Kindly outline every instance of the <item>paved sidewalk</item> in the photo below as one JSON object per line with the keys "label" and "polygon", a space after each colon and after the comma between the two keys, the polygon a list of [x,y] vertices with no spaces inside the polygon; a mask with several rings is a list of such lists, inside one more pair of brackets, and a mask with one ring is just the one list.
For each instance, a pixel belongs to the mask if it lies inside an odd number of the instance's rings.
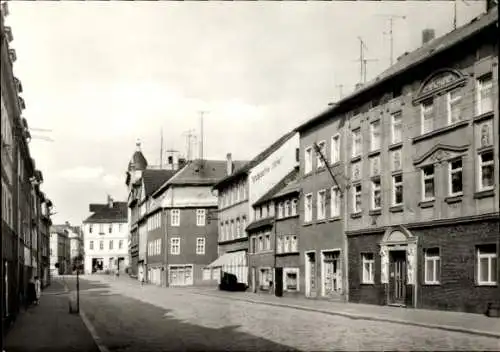
{"label": "paved sidewalk", "polygon": [[[240,300],[254,303],[293,308],[301,310],[312,311],[356,319],[380,321],[388,322],[453,331],[469,333],[484,336],[500,338],[500,318],[491,318],[478,314],[421,309],[401,308],[384,306],[326,301],[301,297],[279,297],[269,294],[262,294],[247,292],[234,292],[220,291],[214,287],[196,287],[162,288],[154,285],[144,284],[143,290],[151,291],[172,290],[182,292],[216,297],[218,298]],[[113,286],[120,286],[124,287],[131,286],[140,286],[139,282],[128,277],[121,277],[117,279],[105,276],[90,276],[85,279],[108,282]]]}
{"label": "paved sidewalk", "polygon": [[75,314],[69,314],[68,298],[63,285],[59,280],[53,280],[50,286],[45,289],[42,294],[40,305],[31,307],[26,311],[23,310],[16,320],[13,327],[6,337],[5,346],[5,352],[17,352],[40,351],[63,352],[69,351],[88,352],[99,352],[99,350],[90,334],[79,315]]}

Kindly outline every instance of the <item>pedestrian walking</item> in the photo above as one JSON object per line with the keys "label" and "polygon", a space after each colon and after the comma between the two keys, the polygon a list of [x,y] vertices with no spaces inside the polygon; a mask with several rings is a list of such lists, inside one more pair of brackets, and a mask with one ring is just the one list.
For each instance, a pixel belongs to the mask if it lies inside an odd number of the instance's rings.
{"label": "pedestrian walking", "polygon": [[35,282],[33,278],[31,278],[28,283],[27,292],[27,306],[31,305],[36,303],[36,291]]}
{"label": "pedestrian walking", "polygon": [[41,296],[41,282],[38,276],[35,276],[35,284],[36,300],[36,304],[39,305]]}

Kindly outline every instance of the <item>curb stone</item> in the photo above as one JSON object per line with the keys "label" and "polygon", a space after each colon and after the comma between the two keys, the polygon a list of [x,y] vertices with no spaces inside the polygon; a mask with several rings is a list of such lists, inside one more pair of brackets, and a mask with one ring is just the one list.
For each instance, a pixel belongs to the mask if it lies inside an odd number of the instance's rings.
{"label": "curb stone", "polygon": [[[498,333],[472,329],[463,328],[458,326],[442,325],[416,322],[402,319],[388,318],[370,315],[364,315],[342,312],[338,312],[289,304],[283,303],[267,302],[245,298],[231,297],[227,297],[230,299],[249,302],[250,303],[266,305],[280,307],[297,309],[298,310],[316,312],[335,316],[339,316],[356,320],[363,320],[376,321],[401,324],[441,330],[471,334],[487,337],[500,339],[500,332]],[[215,297],[223,299],[224,297],[215,294],[196,292],[191,292],[194,294]]]}

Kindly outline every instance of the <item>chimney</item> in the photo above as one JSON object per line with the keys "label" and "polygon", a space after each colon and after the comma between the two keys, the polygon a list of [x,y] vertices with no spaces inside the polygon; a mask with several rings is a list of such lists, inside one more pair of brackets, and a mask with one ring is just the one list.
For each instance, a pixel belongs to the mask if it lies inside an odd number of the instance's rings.
{"label": "chimney", "polygon": [[355,86],[355,90],[358,90],[362,88],[363,87],[363,83],[357,83]]}
{"label": "chimney", "polygon": [[424,29],[422,32],[422,45],[424,45],[431,41],[435,38],[435,31],[432,29]]}
{"label": "chimney", "polygon": [[108,195],[107,197],[107,201],[109,208],[113,208],[113,201],[112,197]]}
{"label": "chimney", "polygon": [[228,176],[232,174],[233,170],[232,154],[231,153],[227,153],[227,174]]}

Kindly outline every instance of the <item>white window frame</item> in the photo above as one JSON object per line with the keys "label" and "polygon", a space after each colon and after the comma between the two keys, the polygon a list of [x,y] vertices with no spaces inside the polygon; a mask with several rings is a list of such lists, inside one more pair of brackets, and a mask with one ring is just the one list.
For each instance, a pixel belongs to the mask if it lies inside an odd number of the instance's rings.
{"label": "white window frame", "polygon": [[[403,124],[402,117],[402,113],[403,112],[399,111],[392,114],[391,115],[391,143],[394,144],[402,142],[402,130]],[[399,130],[399,136],[396,136],[396,131]]]}
{"label": "white window frame", "polygon": [[261,235],[259,235],[258,238],[258,251],[260,252],[264,250],[264,237]]}
{"label": "white window frame", "polygon": [[[479,191],[491,190],[494,189],[494,182],[492,186],[484,186],[483,183],[483,167],[484,167],[492,165],[494,169],[494,151],[491,149],[486,151],[479,153],[478,158],[478,187]],[[483,161],[483,155],[487,154],[491,153],[493,156],[492,160],[484,162]],[[493,168],[493,176],[495,172]]]}
{"label": "white window frame", "polygon": [[176,227],[180,226],[180,209],[171,209],[171,226]]}
{"label": "white window frame", "polygon": [[313,171],[313,158],[312,147],[310,146],[308,147],[306,147],[304,153],[304,173],[307,174]]}
{"label": "white window frame", "polygon": [[[362,210],[362,185],[361,183],[357,183],[352,186],[353,205],[352,208],[353,213],[360,213]],[[357,206],[356,199],[359,194],[361,201],[361,206],[359,210],[357,207]],[[358,185],[360,188],[359,193],[357,190]]]}
{"label": "white window frame", "polygon": [[331,139],[331,163],[334,164],[340,161],[340,134],[335,134]]}
{"label": "white window frame", "polygon": [[279,202],[278,205],[278,217],[277,215],[278,219],[279,219],[283,218],[284,210],[284,204],[283,202]]}
{"label": "white window frame", "polygon": [[89,250],[94,250],[94,242],[95,241],[91,240],[89,242]]}
{"label": "white window frame", "polygon": [[206,226],[206,209],[196,209],[196,225],[200,227],[202,226]]}
{"label": "white window frame", "polygon": [[[392,202],[391,202],[393,206],[395,206],[402,205],[404,201],[404,181],[403,174],[401,173],[397,173],[399,174],[392,175]],[[402,199],[400,203],[396,202],[396,191],[398,187],[399,186],[400,186],[402,191]],[[401,177],[401,181],[396,181],[396,177]]]}
{"label": "white window frame", "polygon": [[284,239],[283,235],[278,235],[277,240],[277,253],[284,253]]}
{"label": "white window frame", "polygon": [[197,237],[196,240],[196,254],[199,255],[205,255],[205,248],[206,242],[205,237]]}
{"label": "white window frame", "polygon": [[[325,167],[325,163],[323,161],[319,152],[317,152],[316,159],[316,168],[319,169]],[[323,156],[325,156],[326,146],[326,140],[325,142],[324,140],[317,143],[319,150]]]}
{"label": "white window frame", "polygon": [[[436,172],[434,165],[427,165],[421,168],[421,181],[422,195],[422,199],[423,201],[427,201],[434,200],[435,198],[436,189],[435,174],[435,170]],[[433,184],[433,196],[431,197],[426,197],[425,190],[425,181],[427,180],[432,180]],[[425,175],[425,168],[427,168],[431,166],[433,171],[431,176],[429,175]]]}
{"label": "white window frame", "polygon": [[[312,222],[312,218],[313,210],[312,211],[313,205],[313,194],[311,193],[309,193],[304,196],[304,222],[308,223],[311,222]],[[310,200],[309,205],[308,203],[308,199]]]}
{"label": "white window frame", "polygon": [[271,237],[270,233],[266,233],[265,236],[265,250],[271,250]]}
{"label": "white window frame", "polygon": [[[283,268],[283,290],[289,292],[300,292],[300,272],[299,268]],[[287,286],[287,274],[289,273],[295,273],[296,275],[297,286],[295,290],[289,290]]]}
{"label": "white window frame", "polygon": [[[326,191],[327,190],[323,189],[317,192],[317,220],[324,220],[326,217]],[[319,211],[322,209],[322,212]]]}
{"label": "white window frame", "polygon": [[123,240],[119,240],[119,246],[118,244],[119,249],[123,249]]}
{"label": "white window frame", "polygon": [[298,201],[295,197],[293,200],[292,198],[291,205],[291,216],[296,216],[297,214],[297,209]]}
{"label": "white window frame", "polygon": [[[373,253],[363,253],[361,254],[362,260],[362,283],[365,284],[374,284],[374,272],[375,262]],[[368,264],[368,271],[365,270],[365,264]],[[368,257],[370,254],[371,258]]]}
{"label": "white window frame", "polygon": [[[476,88],[477,94],[477,116],[494,110],[494,101],[495,101],[493,93],[493,76],[491,72],[487,74],[483,75],[477,79],[477,90]],[[490,89],[491,109],[489,110],[484,110],[483,108],[482,101],[483,93],[486,89]]]}
{"label": "white window frame", "polygon": [[[448,125],[454,124],[463,120],[462,111],[461,107],[460,110],[460,114],[457,120],[455,121],[452,120],[453,116],[452,117],[453,111],[453,106],[460,103],[462,99],[462,96],[460,88],[456,88],[449,92],[448,91],[447,98],[448,120]],[[457,94],[456,97],[452,95]]]}
{"label": "white window frame", "polygon": [[[435,114],[434,100],[430,100],[422,102],[420,106],[421,116],[421,134],[425,134],[430,132],[434,130]],[[431,123],[429,128],[427,131],[425,122],[426,120],[426,116],[430,116],[431,118]]]}
{"label": "white window frame", "polygon": [[[449,186],[448,188],[448,192],[450,196],[455,196],[462,195],[463,193],[463,162],[462,158],[458,158],[456,159],[450,160],[448,163],[448,182]],[[453,177],[455,173],[460,173],[461,175],[462,182],[461,189],[459,192],[453,192],[453,182],[452,184]],[[460,167],[458,168],[453,169],[453,163],[457,162],[460,161]]]}
{"label": "white window frame", "polygon": [[298,252],[298,236],[296,235],[291,235],[290,238],[290,248],[291,252]]}
{"label": "white window frame", "polygon": [[291,208],[290,207],[290,201],[288,200],[287,199],[284,203],[284,217],[289,217],[290,215]]}
{"label": "white window frame", "polygon": [[[424,283],[427,284],[439,284],[440,282],[437,278],[438,272],[442,269],[440,268],[441,264],[440,249],[438,248],[437,247],[438,253],[437,255],[433,254],[429,254],[430,249],[436,249],[434,248],[429,248],[424,251]],[[427,269],[431,262],[433,266],[433,271],[432,278],[428,278],[428,271]]]}
{"label": "white window frame", "polygon": [[352,157],[356,157],[362,154],[362,147],[363,141],[362,139],[361,128],[359,127],[353,130],[352,131]]}
{"label": "white window frame", "polygon": [[[381,147],[381,124],[380,119],[374,121],[370,123],[370,150],[373,151],[379,150]],[[375,136],[377,136],[376,132],[378,132],[378,137]]]}
{"label": "white window frame", "polygon": [[170,254],[173,255],[180,255],[181,251],[180,246],[180,237],[176,236],[177,237],[171,237],[170,242]]}
{"label": "white window frame", "polygon": [[237,218],[235,222],[236,238],[240,238],[241,236],[241,229],[240,225],[241,223],[239,218]]}
{"label": "white window frame", "polygon": [[[493,271],[498,270],[498,248],[495,246],[496,251],[493,253],[488,252],[486,253],[481,253],[481,249],[479,246],[476,251],[477,255],[477,284],[483,286],[488,286],[497,285],[498,281],[498,276],[496,281],[492,280],[493,275]],[[488,281],[482,281],[481,276],[482,276],[481,267],[481,259],[487,259],[488,263]],[[492,262],[494,257],[496,260],[496,265],[494,268]]]}
{"label": "white window frame", "polygon": [[340,189],[336,186],[335,186],[330,189],[331,194],[330,197],[330,217],[336,217],[340,216]]}
{"label": "white window frame", "polygon": [[[372,210],[376,210],[381,209],[382,205],[382,195],[381,184],[381,180],[380,178],[376,178],[371,181],[371,205]],[[377,190],[379,192],[380,202],[380,206],[376,206],[375,203],[375,199]],[[378,186],[375,184],[378,183]]]}

